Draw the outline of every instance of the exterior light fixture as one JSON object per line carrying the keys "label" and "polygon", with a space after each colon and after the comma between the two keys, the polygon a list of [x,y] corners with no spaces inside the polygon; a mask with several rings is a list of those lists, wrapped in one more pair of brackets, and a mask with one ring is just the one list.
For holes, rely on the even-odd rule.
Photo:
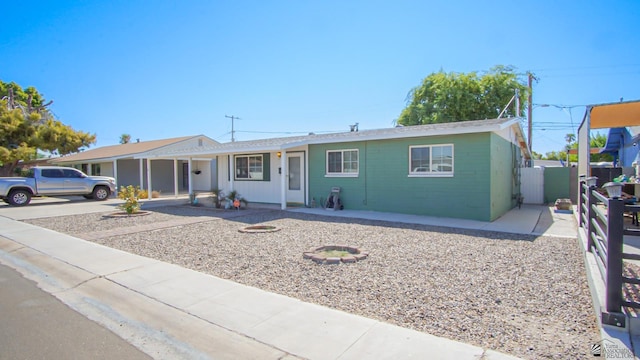
{"label": "exterior light fixture", "polygon": [[623,184],[622,183],[614,182],[609,182],[605,184],[604,183],[603,188],[607,191],[609,198],[617,198],[621,197]]}
{"label": "exterior light fixture", "polygon": [[281,154],[282,155],[280,151],[277,152],[277,157],[280,158],[281,158]]}

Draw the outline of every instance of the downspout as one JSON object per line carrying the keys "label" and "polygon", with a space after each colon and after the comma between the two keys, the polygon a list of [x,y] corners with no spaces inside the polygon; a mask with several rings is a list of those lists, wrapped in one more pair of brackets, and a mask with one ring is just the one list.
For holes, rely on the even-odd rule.
{"label": "downspout", "polygon": [[364,165],[364,174],[363,172],[364,180],[364,196],[363,205],[367,205],[368,198],[367,183],[367,156],[368,158],[367,149],[367,141],[365,141],[364,144],[364,157],[363,161]]}

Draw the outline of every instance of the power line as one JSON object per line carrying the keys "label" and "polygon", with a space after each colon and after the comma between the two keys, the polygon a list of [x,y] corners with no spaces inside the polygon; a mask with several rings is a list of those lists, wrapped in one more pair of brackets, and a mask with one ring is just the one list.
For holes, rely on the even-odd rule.
{"label": "power line", "polygon": [[556,75],[550,74],[544,74],[543,77],[546,78],[555,78],[578,77],[591,77],[606,76],[633,75],[640,74],[640,69],[635,71],[620,72],[608,73],[602,73],[586,72],[580,73],[560,74]]}
{"label": "power line", "polygon": [[220,139],[225,136],[231,133],[229,132],[227,132],[223,134],[216,137],[213,138],[215,139]]}
{"label": "power line", "polygon": [[619,64],[617,65],[605,65],[583,66],[562,67],[554,68],[550,68],[530,69],[530,71],[534,71],[538,72],[543,71],[554,71],[577,70],[581,70],[604,69],[610,68],[631,67],[640,67],[640,64]]}
{"label": "power line", "polygon": [[277,131],[237,131],[235,132],[247,133],[268,134],[299,134],[320,133],[329,133],[342,132],[340,131],[330,130],[328,131],[305,131],[297,132]]}

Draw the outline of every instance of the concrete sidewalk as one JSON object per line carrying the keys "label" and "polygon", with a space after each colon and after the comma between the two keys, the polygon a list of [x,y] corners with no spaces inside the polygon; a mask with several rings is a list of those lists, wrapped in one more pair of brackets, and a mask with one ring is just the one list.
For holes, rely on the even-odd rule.
{"label": "concrete sidewalk", "polygon": [[288,211],[340,217],[365,219],[436,226],[503,232],[519,234],[577,238],[577,226],[574,215],[571,213],[554,211],[553,207],[541,205],[525,205],[520,208],[514,208],[493,222],[488,222],[464,219],[460,219],[381,212],[350,210],[327,210],[320,208],[292,208]]}
{"label": "concrete sidewalk", "polygon": [[[121,251],[10,219],[3,210],[0,214],[0,262],[15,269],[77,311],[104,326],[154,358],[163,359],[249,358],[272,359],[306,358],[311,359],[381,359],[418,358],[441,359],[514,359],[514,357],[486,349],[373,320],[242,285],[170,264]],[[443,226],[533,234],[537,229],[546,235],[567,230],[563,236],[575,236],[575,227],[554,226],[554,216],[547,207],[526,207],[515,209],[496,222],[488,223],[381,213],[339,211],[333,212],[320,209],[298,209],[294,211],[320,211],[324,215],[345,216]],[[552,224],[543,225],[545,217],[550,217]]]}

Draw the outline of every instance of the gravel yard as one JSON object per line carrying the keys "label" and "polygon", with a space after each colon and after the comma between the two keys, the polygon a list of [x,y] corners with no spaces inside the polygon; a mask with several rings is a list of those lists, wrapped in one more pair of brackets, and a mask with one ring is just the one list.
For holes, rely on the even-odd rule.
{"label": "gravel yard", "polygon": [[[551,358],[591,358],[590,345],[600,340],[582,259],[576,239],[525,236],[521,235],[338,218],[273,210],[227,212],[183,206],[155,208],[151,215],[128,218],[104,218],[100,213],[30,220],[26,222],[94,241],[118,249],[172,263],[247,285],[409,328],[530,359]],[[353,264],[319,265],[302,257],[304,251],[320,246],[333,244],[353,245],[371,252],[367,259]],[[283,229],[270,233],[240,233],[237,229],[254,224],[274,225]],[[209,216],[211,220],[153,230],[147,228],[197,216]],[[113,230],[106,238],[98,235],[107,230]],[[122,234],[112,234],[117,228]]]}

